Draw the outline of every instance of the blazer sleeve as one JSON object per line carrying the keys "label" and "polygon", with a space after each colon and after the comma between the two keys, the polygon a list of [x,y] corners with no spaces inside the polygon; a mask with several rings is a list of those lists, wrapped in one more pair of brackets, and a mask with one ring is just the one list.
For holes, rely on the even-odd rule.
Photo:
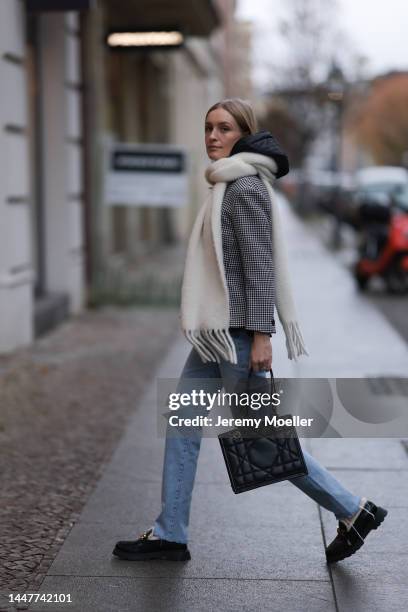
{"label": "blazer sleeve", "polygon": [[241,257],[244,279],[246,299],[246,329],[270,334],[275,332],[274,308],[275,298],[274,267],[272,245],[271,205],[269,195],[262,182],[259,180],[251,184],[248,180],[244,187],[236,187],[233,199],[232,214],[232,221]]}

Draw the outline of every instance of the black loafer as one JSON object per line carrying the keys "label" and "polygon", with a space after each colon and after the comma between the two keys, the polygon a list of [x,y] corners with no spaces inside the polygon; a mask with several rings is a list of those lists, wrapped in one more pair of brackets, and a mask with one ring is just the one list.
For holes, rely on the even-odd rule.
{"label": "black loafer", "polygon": [[326,558],[328,563],[336,562],[352,555],[362,546],[367,535],[373,530],[378,528],[388,513],[384,508],[378,507],[371,501],[367,501],[356,520],[348,530],[345,524],[339,521],[339,524],[336,537],[326,549]]}
{"label": "black loafer", "polygon": [[137,540],[131,541],[119,541],[117,542],[112,554],[120,559],[133,561],[142,560],[152,560],[156,559],[176,561],[186,561],[192,559],[186,544],[169,541],[162,539],[148,539],[153,530],[149,529],[140,536]]}

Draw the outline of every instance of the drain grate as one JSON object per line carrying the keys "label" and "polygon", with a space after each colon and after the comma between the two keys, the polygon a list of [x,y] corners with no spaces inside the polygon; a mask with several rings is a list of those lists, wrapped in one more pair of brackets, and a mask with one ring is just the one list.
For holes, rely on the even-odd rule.
{"label": "drain grate", "polygon": [[408,378],[404,377],[377,377],[375,378],[366,378],[367,384],[371,391],[374,395],[395,396],[401,396],[408,397]]}

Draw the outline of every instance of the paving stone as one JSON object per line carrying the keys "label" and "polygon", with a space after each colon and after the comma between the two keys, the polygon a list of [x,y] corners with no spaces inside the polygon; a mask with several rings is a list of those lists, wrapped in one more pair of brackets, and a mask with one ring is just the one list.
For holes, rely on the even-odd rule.
{"label": "paving stone", "polygon": [[391,568],[387,568],[385,580],[379,579],[374,580],[368,577],[363,579],[353,571],[347,570],[336,570],[333,575],[338,605],[339,612],[368,612],[401,612],[408,609],[408,584],[402,582],[390,581],[389,576]]}
{"label": "paving stone", "polygon": [[[87,312],[65,323],[27,348],[0,357],[3,367],[0,377],[0,459],[3,468],[0,472],[0,582],[13,589],[23,582],[35,589],[72,525],[77,519],[88,497],[100,476],[103,466],[110,457],[132,413],[145,408],[139,404],[148,381],[176,331],[177,311],[150,308],[144,309],[124,310],[109,308],[96,312]],[[7,565],[1,560],[9,558],[12,553],[12,573],[7,573]],[[140,458],[149,461],[148,455]]]}
{"label": "paving stone", "polygon": [[399,439],[366,438],[362,439],[347,438],[343,439],[317,439],[313,438],[311,442],[312,454],[327,467],[374,470],[408,470],[408,457]]}
{"label": "paving stone", "polygon": [[362,469],[348,470],[335,469],[331,471],[350,491],[357,495],[364,496],[379,505],[388,509],[395,508],[408,508],[408,479],[406,470],[396,471],[387,471],[375,470],[371,471]]}
{"label": "paving stone", "polygon": [[[111,612],[116,609],[122,612],[205,612],[211,610],[224,610],[228,612],[235,612],[239,609],[245,612],[272,612],[309,610],[307,612],[335,612],[335,607],[330,583],[325,581],[313,581],[307,582],[265,580],[209,580],[205,579],[187,580],[180,577],[169,579],[156,577],[144,578],[121,578],[115,577],[105,578],[51,577],[46,578],[42,587],[42,592],[72,593],[72,604],[59,604],[55,611],[67,609],[71,612],[82,612],[86,610],[98,610],[98,612]],[[49,612],[49,608],[35,604],[31,609],[37,612]]]}
{"label": "paving stone", "polygon": [[[193,560],[184,566],[184,575],[190,577],[237,578],[328,579],[324,556],[324,551],[316,505],[287,483],[237,496],[228,488],[222,485],[197,485],[194,494],[191,516],[191,530],[190,545]],[[153,513],[149,511],[149,500],[152,494],[151,489],[146,488],[146,502],[140,498],[132,506],[125,498],[121,498],[128,511],[127,515],[103,515],[101,524],[80,522],[76,524],[50,570],[50,575],[115,575],[132,576],[155,575],[158,570],[160,575],[171,576],[177,570],[170,564],[161,565],[157,570],[157,563],[129,563],[112,558],[111,553],[116,541],[120,539],[134,539],[144,529],[152,524]],[[274,506],[278,503],[280,508],[285,507],[285,515],[274,516]],[[122,517],[128,518],[128,523],[118,523]]]}

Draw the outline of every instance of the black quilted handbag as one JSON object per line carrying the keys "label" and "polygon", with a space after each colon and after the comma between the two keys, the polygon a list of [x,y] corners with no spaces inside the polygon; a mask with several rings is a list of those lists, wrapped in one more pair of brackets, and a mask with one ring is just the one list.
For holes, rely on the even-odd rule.
{"label": "black quilted handbag", "polygon": [[[237,427],[218,436],[231,484],[234,493],[241,493],[252,489],[308,474],[300,443],[294,425],[285,425],[281,426],[266,424],[261,427],[255,432],[253,428],[243,427]],[[276,392],[273,374],[271,369],[271,378],[249,377],[246,383],[249,396],[263,385],[263,393],[266,385],[270,395]],[[254,418],[255,413],[250,407],[239,406],[231,407],[234,417],[247,415]],[[271,402],[267,407],[257,412],[256,416],[261,416],[264,424],[264,416],[278,416]],[[282,419],[291,418],[289,414],[278,417]]]}

